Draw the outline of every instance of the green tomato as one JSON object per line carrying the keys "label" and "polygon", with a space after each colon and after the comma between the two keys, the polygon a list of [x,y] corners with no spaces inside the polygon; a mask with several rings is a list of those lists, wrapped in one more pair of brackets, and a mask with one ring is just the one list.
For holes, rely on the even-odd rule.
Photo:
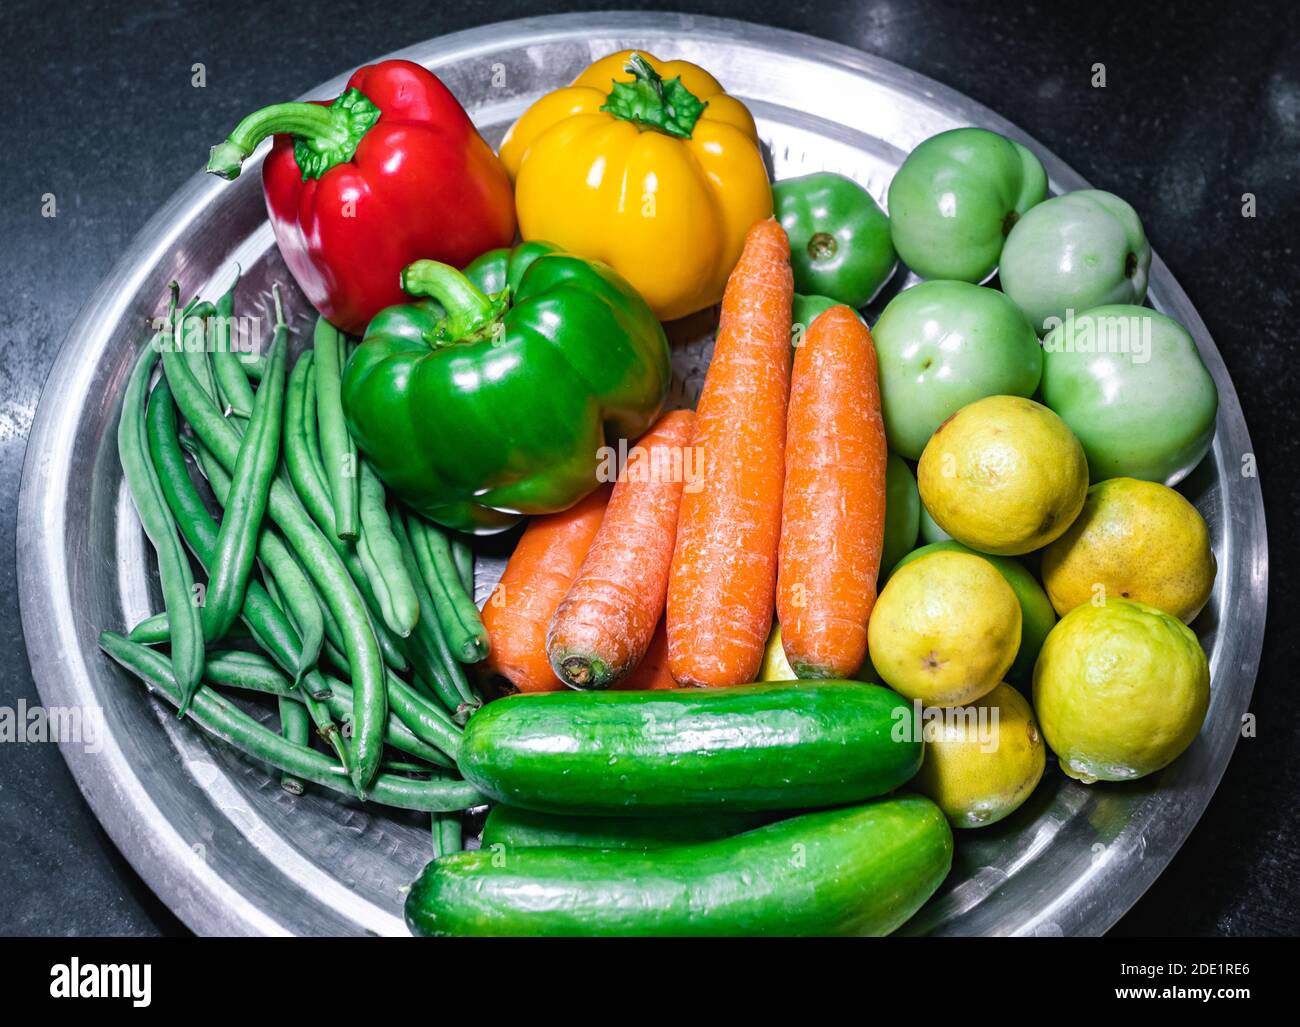
{"label": "green tomato", "polygon": [[1062,417],[1079,439],[1088,460],[1093,483],[1120,476],[1173,485],[1186,476],[1206,454],[1213,438],[1218,400],[1217,389],[1189,333],[1178,322],[1146,307],[1108,304],[1071,317],[1044,337],[1043,402]]}
{"label": "green tomato", "polygon": [[893,179],[887,197],[894,246],[905,263],[922,278],[981,282],[997,268],[1006,237],[1018,219],[1047,196],[1047,177],[1039,160],[1025,147],[994,132],[978,128],[961,128],[941,133],[923,141],[907,157]]}
{"label": "green tomato", "polygon": [[1036,334],[1018,307],[997,290],[957,281],[923,282],[899,294],[886,306],[872,332],[879,361],[883,416],[889,448],[908,459],[917,460],[935,429],[962,406],[991,395],[1033,396],[1040,380],[1042,357]]}
{"label": "green tomato", "polygon": [[821,172],[775,183],[772,190],[775,215],[788,235],[795,288],[799,293],[825,296],[855,308],[868,304],[892,275],[897,263],[888,218],[865,189],[851,179],[835,173]]}
{"label": "green tomato", "polygon": [[884,536],[880,569],[881,578],[887,576],[895,565],[916,545],[921,505],[916,478],[907,463],[896,454],[889,452],[886,471],[886,498]]}
{"label": "green tomato", "polygon": [[1014,661],[1006,676],[1009,682],[1023,688],[1031,686],[1034,665],[1041,647],[1057,620],[1055,611],[1045,591],[1029,570],[1016,558],[994,556],[976,551],[953,539],[928,544],[912,551],[899,561],[894,570],[931,552],[950,551],[966,553],[982,557],[993,565],[1010,585],[1020,604],[1022,614],[1021,643]]}
{"label": "green tomato", "polygon": [[[794,346],[800,345],[804,335],[813,322],[820,314],[834,306],[843,305],[838,301],[825,296],[815,295],[807,295],[796,293],[793,298],[791,339]],[[860,320],[864,320],[860,312],[855,310]]]}
{"label": "green tomato", "polygon": [[924,543],[932,543],[950,540],[951,536],[941,528],[922,504],[920,513],[919,536]]}
{"label": "green tomato", "polygon": [[1002,290],[1017,303],[1037,330],[1045,333],[1065,318],[1067,311],[1079,313],[1103,304],[1140,303],[1145,299],[1152,253],[1136,211],[1125,200],[1102,190],[1082,190],[1049,199],[1030,210],[1013,228],[1003,249],[999,274]]}

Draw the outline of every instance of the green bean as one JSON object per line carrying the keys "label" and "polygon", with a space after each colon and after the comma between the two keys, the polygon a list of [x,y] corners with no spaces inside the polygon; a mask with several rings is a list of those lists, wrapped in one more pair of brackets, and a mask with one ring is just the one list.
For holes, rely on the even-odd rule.
{"label": "green bean", "polygon": [[[177,432],[176,412],[168,379],[162,377],[152,392],[146,414],[150,454],[162,488],[163,495],[191,550],[205,568],[209,567],[215,549],[218,527],[191,480]],[[301,661],[302,644],[299,635],[284,613],[258,581],[251,581],[244,597],[243,618],[255,640],[286,671],[294,675]]]}
{"label": "green bean", "polygon": [[[305,706],[286,696],[278,698],[278,708],[282,736],[288,741],[303,747],[308,747],[310,739],[310,719]],[[305,789],[303,781],[288,771],[283,771],[281,778],[281,787],[292,795],[302,795]]]}
{"label": "green bean", "polygon": [[[384,663],[364,601],[341,559],[308,515],[291,488],[278,478],[271,483],[267,509],[342,629],[354,692],[353,780],[361,795],[377,771],[386,719],[386,690],[384,686]],[[239,435],[226,421],[184,361],[164,352],[164,368],[177,403],[197,435],[228,471],[234,466],[239,448]]]}
{"label": "green bean", "polygon": [[411,774],[435,774],[439,773],[439,768],[421,762],[396,759],[385,759],[381,764],[381,771],[390,773]]}
{"label": "green bean", "polygon": [[[310,580],[273,526],[264,525],[258,540],[257,554],[263,565],[265,584],[261,585],[254,579],[250,580],[246,597],[263,587],[273,601],[277,618],[291,624],[294,641],[295,662],[290,666],[285,663],[284,646],[267,645],[267,640],[254,633],[254,639],[297,679],[302,673],[304,681],[312,678],[311,669],[319,659],[322,634],[331,626],[341,646],[342,638],[327,608]],[[230,486],[230,477],[215,456],[192,434],[180,436],[179,447],[189,453],[208,482],[218,503],[224,506]],[[215,538],[216,526],[204,508],[195,511],[195,522],[211,528],[210,535]],[[191,488],[187,488],[186,506],[203,503]],[[188,486],[188,474],[182,461],[175,471]],[[174,440],[174,432],[170,435],[162,433],[164,451],[177,448],[166,443],[168,439]],[[164,458],[181,461],[179,453]],[[243,621],[248,622],[246,601]]]}
{"label": "green bean", "polygon": [[166,610],[138,622],[125,636],[131,641],[147,645],[163,644],[170,641],[170,630]]}
{"label": "green bean", "polygon": [[[345,739],[331,717],[331,710],[324,701],[334,698],[330,686],[319,672],[314,670],[299,683],[290,682],[274,664],[259,654],[242,650],[210,651],[205,667],[205,680],[209,683],[254,690],[301,703],[320,736],[333,748],[343,766],[350,770],[352,763]],[[278,598],[268,582],[273,598]]]}
{"label": "green bean", "polygon": [[[170,642],[170,629],[167,613],[163,611],[139,621],[125,636],[129,640],[140,644],[151,645],[166,644]],[[252,637],[245,624],[241,621],[233,626],[226,636],[227,639],[246,638]]]}
{"label": "green bean", "polygon": [[458,812],[436,813],[432,813],[432,827],[433,859],[463,850],[462,820]]}
{"label": "green bean", "polygon": [[[419,758],[426,762],[445,769],[456,769],[454,753],[448,753],[439,745],[434,744],[412,731],[394,710],[390,715],[385,734],[385,742],[391,747]],[[341,701],[351,698],[351,690],[346,684],[335,679],[330,679]],[[459,742],[459,732],[452,728],[457,746]]]}
{"label": "green bean", "polygon": [[477,608],[462,586],[447,539],[442,530],[413,514],[407,516],[408,532],[421,574],[433,601],[439,624],[454,656],[462,663],[475,663],[485,659],[488,653],[488,636]]}
{"label": "green bean", "polygon": [[216,309],[211,302],[194,297],[185,307],[181,315],[188,320],[193,319],[205,320],[215,315]]}
{"label": "green bean", "polygon": [[[216,398],[217,390],[206,348],[206,341],[202,333],[187,332],[182,328],[183,339],[178,343],[177,352],[181,354],[185,362],[209,396]],[[183,319],[205,306],[210,308],[212,304],[196,300],[193,306],[187,309]],[[198,340],[191,343],[191,338]]]}
{"label": "green bean", "polygon": [[[191,480],[177,435],[175,410],[168,382],[164,377],[153,390],[147,413],[150,452],[163,487],[165,499],[177,518],[189,547],[206,567],[214,551],[218,528]],[[295,675],[302,664],[303,645],[295,628],[265,588],[256,581],[250,581],[241,616],[256,642],[287,671]],[[302,686],[309,695],[319,697],[328,694],[328,686],[314,669],[302,677]],[[322,736],[335,745],[339,734],[330,721],[319,719],[313,709]],[[263,535],[273,538],[269,529]]]}
{"label": "green bean", "polygon": [[[205,681],[215,686],[253,691],[277,697],[293,697],[297,688],[278,666],[259,653],[238,649],[219,650],[212,649],[205,668]],[[319,698],[323,700],[334,696],[332,684],[322,676],[322,691]]]}
{"label": "green bean", "polygon": [[359,465],[359,508],[361,528],[357,544],[357,552],[367,577],[374,588],[383,618],[389,627],[403,638],[409,636],[419,616],[419,607],[414,588],[401,557],[401,550],[391,530],[384,487],[368,463],[361,461]]}
{"label": "green bean", "polygon": [[[212,365],[218,387],[225,400],[227,414],[246,419],[251,418],[254,396],[245,368],[233,346],[233,296],[239,280],[240,271],[237,267],[235,281],[217,303],[211,352]],[[278,294],[276,298],[277,320],[281,317]]]}
{"label": "green bean", "polygon": [[416,556],[402,515],[395,507],[390,513],[390,522],[402,552],[404,562],[415,588],[420,611],[415,630],[407,640],[407,651],[417,676],[424,679],[433,689],[442,705],[451,713],[458,724],[464,724],[479,703],[469,690],[460,666],[451,653],[442,634],[432,600],[420,574]]}
{"label": "green bean", "polygon": [[[346,768],[351,768],[351,757],[344,738],[330,715],[336,713],[340,702],[327,681],[318,671],[313,671],[298,686],[289,681],[276,666],[259,654],[240,650],[211,653],[204,671],[207,683],[228,687],[242,688],[291,699],[303,704],[318,733],[335,751]],[[350,690],[344,711],[350,716]]]}
{"label": "green bean", "polygon": [[454,562],[456,566],[461,585],[472,603],[475,599],[474,562],[474,555],[472,549],[461,537],[457,536],[451,539],[451,549]]}
{"label": "green bean", "polygon": [[[319,657],[324,634],[324,615],[313,585],[281,539],[270,525],[264,525],[257,541],[257,554],[270,578],[278,587],[277,604],[290,615],[301,642],[297,666],[294,670],[295,681],[299,680],[314,667]],[[231,480],[214,456],[206,448],[198,446],[196,456],[218,502],[225,507],[231,488]]]}
{"label": "green bean", "polygon": [[[386,674],[390,715],[422,743],[436,748],[454,759],[459,750],[461,731],[459,724],[441,705],[441,699],[431,691],[426,692],[415,685],[407,683],[389,668]],[[346,666],[340,666],[340,654],[327,643],[325,653],[330,662],[342,673],[346,673]],[[334,687],[348,687],[331,677]]]}
{"label": "green bean", "polygon": [[[295,671],[293,684],[304,688],[313,698],[320,699],[328,697],[329,689],[316,665],[319,661],[319,649],[316,659],[300,679]],[[290,606],[284,597],[283,592],[274,575],[268,572],[264,566],[263,584],[274,603],[282,610],[289,614],[291,622],[295,620],[290,610]],[[308,581],[308,589],[314,601],[314,590]],[[295,629],[300,631],[295,623]]]}
{"label": "green bean", "polygon": [[[420,546],[423,540],[419,519],[413,514],[408,514],[403,523],[406,528],[405,540],[415,564],[414,574],[434,608],[434,618],[426,627],[432,649],[436,657],[436,665],[450,682],[466,708],[462,712],[466,717],[481,705],[481,700],[470,687],[465,671],[450,643],[437,612],[436,600],[420,566],[421,560]],[[416,535],[421,535],[419,544]]]}
{"label": "green bean", "polygon": [[455,759],[459,753],[462,732],[450,715],[426,698],[395,674],[390,672],[387,676],[387,684],[390,706],[395,716],[417,737]]}
{"label": "green bean", "polygon": [[271,350],[268,375],[257,395],[252,415],[236,455],[224,516],[220,524],[202,619],[205,637],[209,640],[219,639],[237,617],[253,566],[270,488],[278,462],[284,386],[284,368],[287,339],[287,326],[280,312],[277,290],[277,325]]}
{"label": "green bean", "polygon": [[[124,477],[146,534],[156,552],[165,607],[172,630],[171,660],[180,689],[179,699],[182,716],[201,679],[205,652],[200,610],[197,605],[193,571],[178,532],[178,525],[166,503],[161,483],[149,455],[146,434],[146,394],[159,349],[170,349],[160,336],[144,347],[129,377],[118,428],[118,450]],[[170,321],[176,321],[176,287],[173,283],[168,316]]]}
{"label": "green bean", "polygon": [[[284,432],[284,461],[293,489],[315,523],[338,554],[362,595],[368,610],[378,613],[380,606],[373,587],[356,552],[336,535],[333,509],[324,480],[313,467],[306,439],[306,420],[309,414],[314,417],[314,407],[308,410],[306,406],[306,386],[311,380],[311,370],[314,362],[311,352],[306,352],[299,359],[290,375],[287,387]],[[378,614],[371,619],[385,662],[400,673],[409,669],[409,663],[403,649]]]}
{"label": "green bean", "polygon": [[311,465],[317,478],[322,484],[323,490],[326,476],[321,448],[318,422],[316,412],[316,377],[314,371],[314,362],[309,354],[303,354],[309,365],[306,376],[303,412],[303,435]]}
{"label": "green bean", "polygon": [[189,359],[202,360],[206,369],[207,359],[207,322],[216,312],[213,303],[195,297],[186,307],[181,316],[181,350],[187,354],[192,355]]}
{"label": "green bean", "polygon": [[446,714],[445,708],[441,703],[436,690],[423,678],[418,674],[413,674],[410,683],[413,690],[435,705],[437,709]]}
{"label": "green bean", "polygon": [[[189,710],[189,717],[206,731],[252,757],[308,781],[343,793],[349,790],[347,771],[316,751],[291,743],[255,720],[206,684],[195,691]],[[367,796],[374,802],[394,807],[442,813],[481,804],[487,799],[466,781],[448,778],[415,779],[377,773]],[[111,632],[102,632],[99,639],[101,648],[114,660],[140,678],[167,701],[178,706],[182,693],[165,659],[151,649],[130,642]]]}
{"label": "green bean", "polygon": [[351,541],[356,539],[359,525],[358,510],[357,452],[344,421],[341,402],[341,375],[345,357],[345,337],[324,318],[319,317],[313,337],[317,386],[317,410],[328,486],[331,494],[338,538]]}
{"label": "green bean", "polygon": [[[255,691],[274,696],[303,700],[279,668],[256,653],[231,650],[210,655],[205,672],[205,681],[216,686]],[[450,734],[433,729],[428,736],[442,741],[429,742],[418,736],[393,712],[389,717],[385,735],[386,744],[430,763],[449,769],[454,768],[454,752],[459,744],[459,733],[447,720],[446,727]],[[333,676],[321,676],[327,690],[323,696],[327,709],[345,723],[350,722],[353,697],[351,687]],[[449,754],[442,746],[452,749]]]}

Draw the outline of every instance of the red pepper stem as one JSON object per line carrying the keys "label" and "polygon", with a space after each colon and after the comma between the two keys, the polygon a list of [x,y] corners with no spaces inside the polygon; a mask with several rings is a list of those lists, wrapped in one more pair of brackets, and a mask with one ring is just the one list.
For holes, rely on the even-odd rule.
{"label": "red pepper stem", "polygon": [[231,133],[227,140],[212,148],[206,171],[227,179],[236,179],[244,162],[264,139],[274,134],[288,134],[301,139],[314,149],[324,152],[342,146],[348,142],[350,127],[346,114],[334,108],[312,103],[290,102],[267,106],[246,116]]}
{"label": "red pepper stem", "polygon": [[447,314],[439,326],[437,339],[429,341],[434,344],[459,341],[487,334],[503,313],[505,305],[504,296],[488,297],[462,273],[452,266],[433,260],[423,259],[410,264],[401,274],[401,286],[410,296],[435,298]]}

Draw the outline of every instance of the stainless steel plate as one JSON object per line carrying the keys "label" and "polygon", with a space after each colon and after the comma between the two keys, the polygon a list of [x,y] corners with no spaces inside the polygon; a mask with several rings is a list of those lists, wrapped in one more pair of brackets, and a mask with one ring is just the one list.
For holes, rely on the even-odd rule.
{"label": "stainless steel plate", "polygon": [[[400,933],[403,890],[428,857],[427,824],[420,817],[369,809],[313,793],[291,799],[260,766],[233,754],[166,712],[97,652],[94,636],[103,627],[123,628],[159,607],[142,536],[117,468],[114,434],[123,382],[170,279],[212,295],[239,263],[245,270],[239,303],[255,310],[273,280],[290,284],[265,219],[256,160],[233,185],[198,174],[149,223],[83,311],[56,361],[36,417],[23,479],[18,531],[22,614],[35,679],[45,705],[103,711],[102,749],[64,743],[64,753],[89,802],[122,852],[178,916],[200,933]],[[1189,751],[1164,773],[1132,784],[1082,787],[1052,768],[1028,805],[1003,824],[959,837],[955,869],[943,889],[906,930],[947,934],[1098,934],[1110,927],[1168,863],[1210,800],[1234,746],[1258,665],[1266,609],[1267,547],[1259,482],[1240,471],[1251,446],[1236,393],[1204,324],[1163,263],[1153,260],[1149,300],[1190,329],[1220,390],[1220,410],[1213,452],[1184,487],[1211,527],[1220,572],[1210,606],[1194,625],[1211,656],[1213,698],[1204,730]],[[962,125],[984,125],[1025,142],[1042,158],[1056,192],[1087,186],[1081,178],[1022,132],[980,105],[905,69],[833,43],[738,22],[676,15],[582,14],[516,21],[436,39],[400,52],[438,72],[494,144],[526,105],[611,50],[634,46],[704,64],[754,111],[777,177],[830,168],[854,176],[882,200],[893,171],[913,145],[935,132]],[[711,346],[708,316],[675,327],[678,402],[691,400]],[[346,80],[342,75],[308,94],[332,97]],[[305,324],[307,305],[290,287],[291,308]],[[480,594],[494,566],[484,562]]]}

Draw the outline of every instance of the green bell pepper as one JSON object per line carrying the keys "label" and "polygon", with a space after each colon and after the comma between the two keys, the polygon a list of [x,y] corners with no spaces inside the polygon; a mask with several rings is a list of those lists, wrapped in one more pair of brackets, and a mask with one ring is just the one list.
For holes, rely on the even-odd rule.
{"label": "green bell pepper", "polygon": [[894,245],[903,261],[922,278],[981,282],[995,271],[1007,236],[1019,218],[1047,196],[1047,178],[1041,163],[1027,148],[996,133],[980,128],[961,128],[940,133],[921,142],[905,160],[892,180],[888,195],[888,207]]}
{"label": "green bell pepper", "polygon": [[1146,294],[1152,252],[1135,209],[1119,197],[1101,190],[1082,190],[1049,199],[1027,212],[1009,234],[1002,253],[999,274],[1002,290],[1020,306],[1038,333],[1049,331],[1071,311],[1077,314],[1103,304],[1141,304]]}
{"label": "green bell pepper", "polygon": [[535,242],[483,254],[462,272],[434,261],[417,261],[402,273],[402,287],[417,300],[385,309],[375,316],[345,370],[342,386],[344,412],[352,437],[387,486],[421,514],[452,529],[480,533],[503,530],[523,515],[550,513],[569,507],[597,486],[598,450],[606,444],[606,433],[634,441],[652,425],[666,397],[670,376],[668,344],[661,325],[639,294],[609,266],[560,252],[548,244]]}
{"label": "green bell pepper", "polygon": [[772,188],[775,215],[789,238],[793,274],[796,293],[824,296],[855,308],[869,304],[895,270],[898,260],[891,237],[889,220],[868,191],[848,177],[830,172],[820,172],[778,182]]}
{"label": "green bell pepper", "polygon": [[1173,485],[1187,475],[1207,453],[1214,434],[1218,400],[1217,389],[1188,331],[1173,319],[1144,307],[1129,305],[1107,305],[1072,316],[1048,334],[1043,341],[1042,399],[1076,433],[1087,457],[1092,482],[1123,476]]}

